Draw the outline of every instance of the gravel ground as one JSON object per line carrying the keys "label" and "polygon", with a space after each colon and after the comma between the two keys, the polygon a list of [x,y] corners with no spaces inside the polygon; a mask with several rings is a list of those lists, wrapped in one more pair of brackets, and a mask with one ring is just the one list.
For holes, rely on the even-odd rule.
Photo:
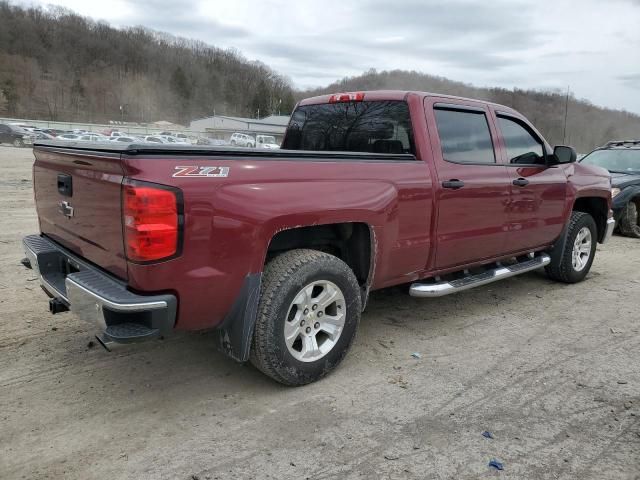
{"label": "gravel ground", "polygon": [[[352,350],[338,370],[321,382],[297,389],[279,386],[248,366],[236,364],[215,351],[211,334],[178,334],[166,340],[126,347],[110,353],[92,344],[94,331],[69,313],[51,316],[34,274],[20,265],[22,236],[37,231],[30,176],[31,150],[2,147],[0,151],[0,214],[3,219],[0,240],[0,478],[135,479],[210,479],[219,478],[326,479],[385,478],[640,479],[640,242],[617,236],[606,246],[600,246],[591,273],[584,283],[569,286],[551,282],[538,272],[433,301],[410,298],[404,287],[374,293]],[[487,465],[492,458],[505,464],[501,473]],[[482,436],[483,430],[493,433],[493,440]]]}

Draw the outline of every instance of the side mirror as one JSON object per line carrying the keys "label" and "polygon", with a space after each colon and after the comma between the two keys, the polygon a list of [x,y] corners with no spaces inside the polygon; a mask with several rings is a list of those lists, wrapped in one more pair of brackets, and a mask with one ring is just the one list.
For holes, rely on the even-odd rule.
{"label": "side mirror", "polygon": [[576,162],[577,158],[577,154],[574,148],[569,146],[564,146],[560,145],[555,147],[553,155],[555,162],[553,163],[561,164],[572,163]]}

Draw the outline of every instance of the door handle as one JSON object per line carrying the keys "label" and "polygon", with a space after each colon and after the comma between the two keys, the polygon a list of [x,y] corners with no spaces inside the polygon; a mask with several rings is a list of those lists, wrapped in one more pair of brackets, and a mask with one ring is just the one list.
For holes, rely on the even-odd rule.
{"label": "door handle", "polygon": [[442,182],[442,186],[443,188],[452,189],[459,189],[463,187],[464,187],[464,182],[457,179],[450,179],[452,180]]}
{"label": "door handle", "polygon": [[530,183],[527,179],[523,178],[519,178],[515,180],[512,181],[513,185],[523,187],[529,184]]}

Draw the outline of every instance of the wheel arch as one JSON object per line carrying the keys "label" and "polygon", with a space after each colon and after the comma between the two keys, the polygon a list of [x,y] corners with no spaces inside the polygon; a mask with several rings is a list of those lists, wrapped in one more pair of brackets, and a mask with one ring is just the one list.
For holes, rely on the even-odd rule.
{"label": "wheel arch", "polygon": [[605,236],[607,227],[607,221],[609,209],[609,205],[607,201],[604,197],[590,196],[586,197],[580,197],[575,200],[571,211],[578,211],[586,213],[592,216],[596,224],[597,232],[598,242],[602,242]]}
{"label": "wheel arch", "polygon": [[[354,272],[360,286],[362,307],[365,307],[375,270],[376,240],[374,229],[366,222],[338,222],[329,224],[298,226],[279,230],[270,236],[267,249],[262,259],[262,266],[279,254],[293,249],[310,248],[333,254],[345,262]],[[255,324],[260,296],[263,268],[248,274],[245,278],[240,292],[228,314],[216,331],[218,348],[234,360],[245,363],[249,358],[251,340]]]}
{"label": "wheel arch", "polygon": [[307,248],[319,250],[334,255],[344,261],[353,271],[365,295],[362,300],[365,300],[374,275],[374,263],[376,246],[374,230],[367,222],[339,222],[326,224],[292,227],[276,232],[270,239],[266,254],[265,263],[275,256],[286,251],[299,248]]}

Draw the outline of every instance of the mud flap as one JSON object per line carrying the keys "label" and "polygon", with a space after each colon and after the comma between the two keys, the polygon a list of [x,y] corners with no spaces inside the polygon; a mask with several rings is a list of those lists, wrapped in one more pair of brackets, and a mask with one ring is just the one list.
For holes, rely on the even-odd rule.
{"label": "mud flap", "polygon": [[216,330],[217,334],[217,343],[218,349],[233,359],[239,362],[246,362],[249,358],[251,341],[256,319],[260,295],[260,290],[262,273],[249,274],[245,279],[239,295],[220,327]]}
{"label": "mud flap", "polygon": [[566,244],[567,236],[567,232],[570,221],[570,219],[565,225],[562,230],[560,235],[554,244],[552,248],[548,253],[551,259],[550,265],[558,265],[561,260],[564,249]]}

